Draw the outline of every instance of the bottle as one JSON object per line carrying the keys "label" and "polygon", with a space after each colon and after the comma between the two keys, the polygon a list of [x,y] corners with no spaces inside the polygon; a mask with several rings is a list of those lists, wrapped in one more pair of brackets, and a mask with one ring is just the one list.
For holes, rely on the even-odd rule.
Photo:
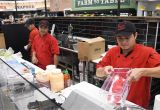
{"label": "bottle", "polygon": [[79,73],[80,81],[81,83],[83,80],[83,73],[81,72]]}
{"label": "bottle", "polygon": [[63,71],[64,75],[64,86],[65,88],[70,86],[71,84],[70,74],[69,73],[67,69]]}
{"label": "bottle", "polygon": [[68,27],[68,38],[71,39],[72,37],[72,33],[73,27],[71,23]]}
{"label": "bottle", "polygon": [[63,89],[64,89],[64,77],[61,71],[61,69],[53,69],[50,74],[50,79],[49,77],[50,81],[51,91],[54,92],[58,92]]}
{"label": "bottle", "polygon": [[88,76],[89,75],[85,74],[85,81],[88,82]]}

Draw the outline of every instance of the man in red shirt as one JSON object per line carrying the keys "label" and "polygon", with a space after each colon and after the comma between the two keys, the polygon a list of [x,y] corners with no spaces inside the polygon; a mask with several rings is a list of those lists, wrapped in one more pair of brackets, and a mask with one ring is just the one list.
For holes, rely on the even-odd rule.
{"label": "man in red shirt", "polygon": [[26,50],[29,50],[31,47],[34,39],[37,34],[39,34],[39,32],[37,28],[35,27],[35,23],[33,19],[28,19],[27,21],[26,19],[25,26],[26,27],[27,27],[29,31],[30,31],[28,44],[24,47]]}
{"label": "man in red shirt", "polygon": [[129,21],[125,21],[118,24],[117,29],[116,39],[118,44],[118,46],[111,48],[104,57],[97,65],[97,68],[96,75],[100,77],[106,76],[108,74],[114,69],[112,68],[135,68],[130,71],[130,75],[128,79],[128,80],[132,82],[130,90],[127,99],[128,100],[145,108],[148,108],[150,97],[150,77],[160,77],[160,55],[153,49],[136,43],[137,34],[135,25]]}
{"label": "man in red shirt", "polygon": [[39,26],[39,33],[35,38],[33,42],[32,51],[32,63],[36,64],[38,66],[43,69],[46,69],[46,66],[52,64],[57,65],[58,63],[58,58],[59,50],[58,43],[55,37],[51,36],[48,32],[49,24],[49,22],[45,20],[41,20],[43,21],[40,21]]}

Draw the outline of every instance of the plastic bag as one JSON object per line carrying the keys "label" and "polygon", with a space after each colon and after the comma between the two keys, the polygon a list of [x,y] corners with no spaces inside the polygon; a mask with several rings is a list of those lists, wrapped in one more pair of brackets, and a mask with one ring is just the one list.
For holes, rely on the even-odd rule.
{"label": "plastic bag", "polygon": [[115,68],[114,71],[111,72],[111,73],[106,79],[101,88],[106,91],[107,91],[106,97],[107,101],[107,103],[110,103],[114,105],[119,105],[123,106],[125,103],[126,98],[128,94],[130,85],[127,79],[128,75],[129,75],[128,71],[131,69],[128,68]]}

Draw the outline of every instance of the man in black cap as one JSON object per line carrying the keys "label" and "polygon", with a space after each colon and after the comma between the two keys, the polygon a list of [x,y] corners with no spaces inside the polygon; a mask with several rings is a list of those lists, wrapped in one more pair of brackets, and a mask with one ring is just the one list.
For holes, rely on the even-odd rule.
{"label": "man in black cap", "polygon": [[150,97],[150,77],[160,77],[160,56],[155,50],[150,47],[147,47],[143,45],[139,44],[136,43],[137,34],[135,25],[132,23],[128,21],[124,21],[124,22],[119,23],[117,27],[116,38],[118,45],[118,46],[111,48],[103,58],[97,65],[97,68],[96,75],[100,77],[106,76],[111,73],[112,70],[113,72],[113,68],[135,68],[129,71],[130,74],[128,78],[128,79],[131,83],[132,81],[129,93],[127,97],[127,101],[128,100],[145,108],[148,108]]}
{"label": "man in black cap", "polygon": [[58,63],[58,57],[59,51],[58,42],[55,37],[54,37],[48,33],[49,27],[49,22],[46,20],[41,20],[39,24],[39,34],[35,37],[32,48],[32,63],[36,64],[38,66],[43,69],[46,69],[46,66],[52,64],[57,65]]}
{"label": "man in black cap", "polygon": [[37,28],[35,27],[35,23],[33,19],[27,19],[25,23],[25,27],[27,27],[30,32],[29,37],[28,44],[25,46],[23,47],[27,50],[29,50],[31,47],[34,40],[35,36],[39,33]]}

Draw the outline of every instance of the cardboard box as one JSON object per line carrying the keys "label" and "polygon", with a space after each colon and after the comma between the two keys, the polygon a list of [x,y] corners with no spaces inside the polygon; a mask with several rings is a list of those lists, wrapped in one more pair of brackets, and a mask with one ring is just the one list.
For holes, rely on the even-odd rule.
{"label": "cardboard box", "polygon": [[90,40],[85,40],[81,42],[78,42],[78,46],[77,44],[78,50],[78,59],[81,61],[89,61],[94,60],[100,57],[101,54],[105,52],[105,39],[104,39],[101,37],[96,37],[98,38],[88,39]]}
{"label": "cardboard box", "polygon": [[4,35],[3,33],[0,33],[0,50],[2,48],[6,48]]}

